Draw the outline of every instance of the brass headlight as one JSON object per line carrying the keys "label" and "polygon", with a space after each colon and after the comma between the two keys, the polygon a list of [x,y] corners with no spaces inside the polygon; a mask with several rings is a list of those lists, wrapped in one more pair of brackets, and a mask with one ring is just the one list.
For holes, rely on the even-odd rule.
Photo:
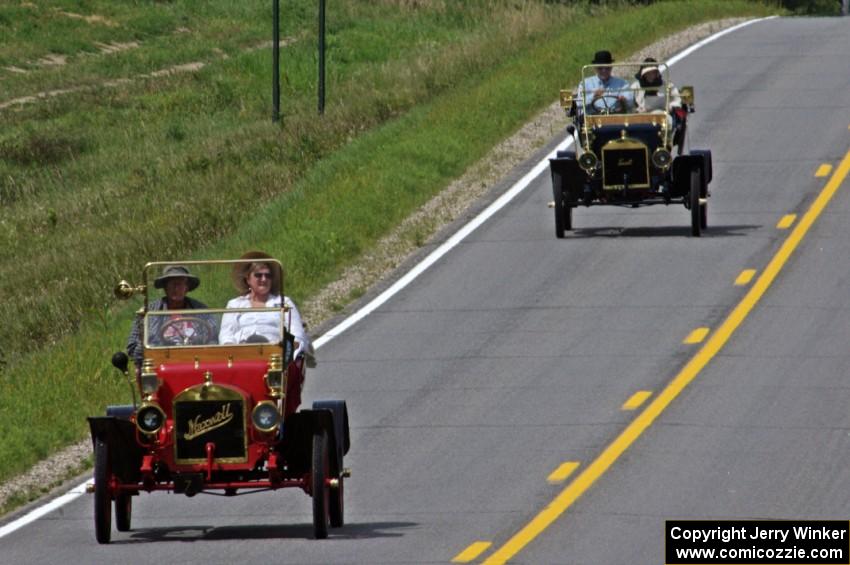
{"label": "brass headlight", "polygon": [[652,161],[654,166],[660,169],[665,169],[670,166],[672,161],[672,157],[669,151],[662,147],[657,148],[652,155]]}
{"label": "brass headlight", "polygon": [[136,414],[136,423],[138,430],[145,434],[156,434],[164,425],[166,417],[162,409],[156,403],[146,403],[141,406]]}
{"label": "brass headlight", "polygon": [[593,152],[589,151],[585,151],[578,159],[579,166],[586,171],[589,172],[595,169],[597,165],[598,161],[597,157]]}
{"label": "brass headlight", "polygon": [[256,429],[262,432],[272,432],[277,428],[280,422],[280,416],[276,404],[270,401],[262,401],[255,406],[252,413],[252,422]]}

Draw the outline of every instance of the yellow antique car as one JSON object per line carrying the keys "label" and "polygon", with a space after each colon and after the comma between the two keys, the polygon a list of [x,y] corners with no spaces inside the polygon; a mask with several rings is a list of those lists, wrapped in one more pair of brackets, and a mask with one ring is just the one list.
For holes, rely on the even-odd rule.
{"label": "yellow antique car", "polygon": [[[685,150],[688,114],[694,111],[693,87],[675,88],[670,81],[668,66],[662,62],[616,63],[604,65],[620,76],[635,77],[633,81],[621,78],[612,82],[617,88],[593,89],[594,79],[600,65],[585,65],[582,70],[582,80],[576,90],[561,90],[561,102],[571,120],[566,131],[576,139],[574,149],[560,152],[550,162],[553,189],[556,237],[563,238],[566,230],[572,230],[572,210],[580,206],[614,206],[635,207],[660,204],[683,204],[690,213],[692,236],[699,236],[707,226],[708,186],[712,178],[712,163],[710,150]],[[652,87],[642,83],[641,78],[650,74],[659,77]]]}

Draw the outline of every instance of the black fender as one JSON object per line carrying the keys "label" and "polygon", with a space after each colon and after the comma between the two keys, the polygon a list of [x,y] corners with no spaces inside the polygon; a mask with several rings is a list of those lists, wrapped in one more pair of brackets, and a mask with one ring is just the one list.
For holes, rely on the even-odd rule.
{"label": "black fender", "polygon": [[312,410],[327,410],[331,412],[333,420],[334,432],[334,436],[337,440],[337,444],[340,451],[341,455],[347,454],[350,448],[349,422],[346,402],[341,400],[318,400],[313,402]]}
{"label": "black fender", "polygon": [[114,416],[88,417],[93,446],[98,439],[107,445],[111,468],[113,472],[123,483],[137,483],[140,479],[140,469],[144,451],[138,444],[136,440],[136,425],[128,419]]}
{"label": "black fender", "polygon": [[708,184],[712,181],[713,175],[712,156],[710,150],[704,149],[695,149],[691,151],[691,155],[700,155],[703,157],[702,178],[702,188],[704,193],[700,195],[705,197],[706,195]]}
{"label": "black fender", "polygon": [[556,158],[549,160],[552,179],[553,194],[553,198],[558,199],[558,194],[564,194],[566,197],[566,201],[574,203],[580,200],[582,193],[582,188],[587,176],[585,172],[580,168],[574,151],[559,151]]}
{"label": "black fender", "polygon": [[280,445],[280,450],[286,462],[288,469],[296,473],[308,471],[311,466],[312,438],[315,433],[323,431],[327,433],[330,458],[331,473],[338,476],[343,470],[343,455],[348,452],[350,446],[347,409],[344,401],[315,401],[312,409],[305,409],[290,415],[286,420],[282,443]]}
{"label": "black fender", "polygon": [[701,197],[706,197],[708,184],[712,178],[712,162],[710,150],[693,150],[688,154],[681,155],[674,158],[672,166],[673,186],[673,196],[686,196],[690,189],[690,174],[694,171],[699,171],[701,178]]}

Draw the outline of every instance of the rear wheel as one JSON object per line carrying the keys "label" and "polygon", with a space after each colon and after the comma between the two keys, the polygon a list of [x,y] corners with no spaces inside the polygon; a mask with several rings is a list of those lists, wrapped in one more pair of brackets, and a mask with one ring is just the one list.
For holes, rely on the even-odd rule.
{"label": "rear wheel", "polygon": [[328,537],[329,510],[329,489],[327,480],[329,475],[329,463],[327,439],[326,431],[322,431],[313,434],[311,479],[314,535],[316,539],[323,539]]}
{"label": "rear wheel", "polygon": [[94,494],[94,515],[96,539],[99,544],[109,544],[111,537],[111,511],[112,503],[109,483],[111,475],[109,460],[108,445],[103,441],[99,439],[95,443],[95,453],[94,476],[95,485]]}
{"label": "rear wheel", "polygon": [[115,500],[115,507],[116,529],[121,532],[125,532],[130,531],[131,527],[132,503],[132,496],[128,494],[119,494]]}
{"label": "rear wheel", "polygon": [[700,174],[701,181],[700,182],[700,195],[703,200],[703,203],[700,207],[700,221],[701,229],[704,230],[707,228],[707,218],[708,200],[708,196],[707,183],[703,182],[702,178],[702,174]]}
{"label": "rear wheel", "polygon": [[689,201],[691,216],[692,236],[699,237],[701,233],[702,222],[701,215],[702,215],[700,203],[700,170],[691,171],[690,182]]}

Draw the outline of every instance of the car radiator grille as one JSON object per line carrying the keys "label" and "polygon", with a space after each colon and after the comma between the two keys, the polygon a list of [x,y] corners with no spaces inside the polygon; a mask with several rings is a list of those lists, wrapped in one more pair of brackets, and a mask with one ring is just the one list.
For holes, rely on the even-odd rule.
{"label": "car radiator grille", "polygon": [[643,147],[629,148],[603,149],[603,186],[608,189],[639,188],[649,188],[647,148]]}
{"label": "car radiator grille", "polygon": [[244,411],[244,403],[240,400],[228,399],[226,400],[207,400],[178,402],[174,404],[176,460],[181,463],[202,462],[207,460],[206,445],[212,442],[215,446],[214,457],[217,462],[237,462],[246,460],[246,433]]}

